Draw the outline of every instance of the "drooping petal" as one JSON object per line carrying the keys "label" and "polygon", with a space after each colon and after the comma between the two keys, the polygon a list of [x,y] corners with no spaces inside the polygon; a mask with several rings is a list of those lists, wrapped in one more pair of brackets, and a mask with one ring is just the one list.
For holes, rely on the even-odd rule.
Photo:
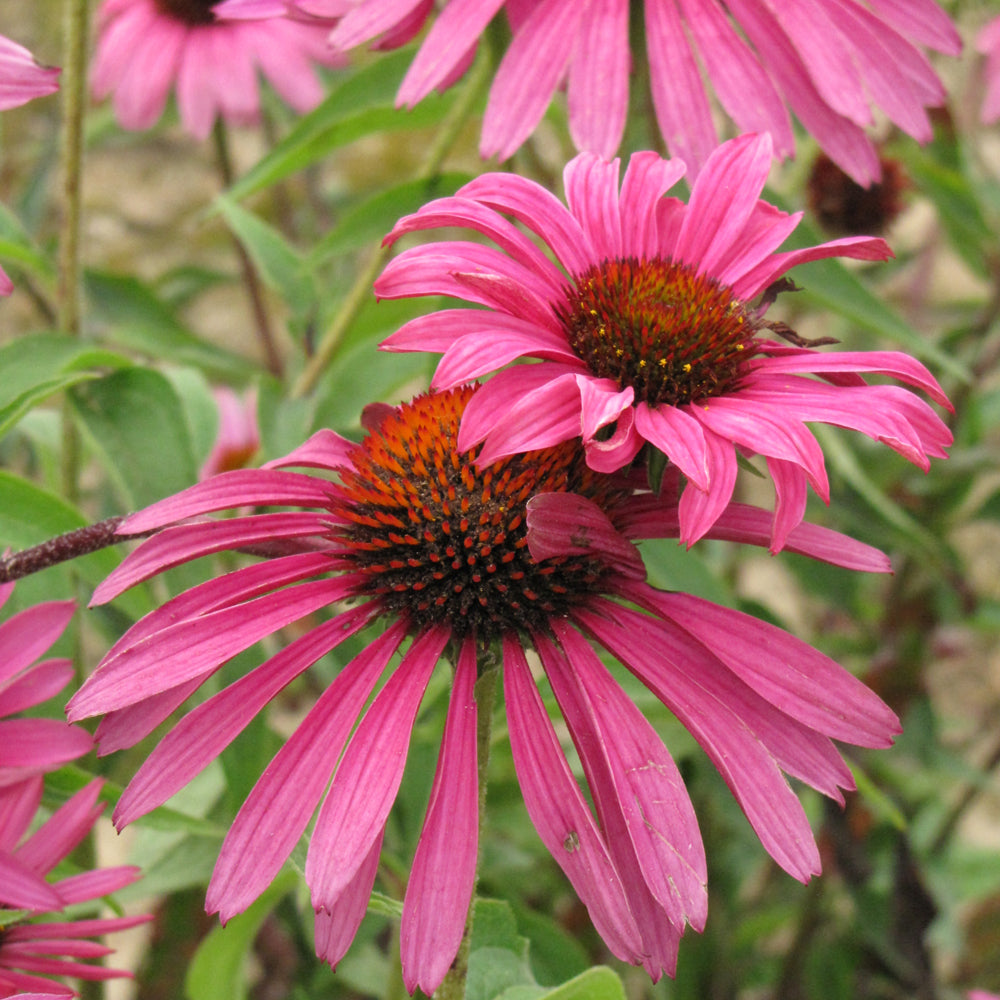
{"label": "drooping petal", "polygon": [[425,822],[412,865],[405,896],[400,931],[400,955],[405,986],[411,995],[417,986],[430,997],[444,978],[458,951],[474,887],[478,846],[479,806],[477,768],[477,705],[474,695],[477,650],[474,641],[464,641],[456,667],[446,723]]}

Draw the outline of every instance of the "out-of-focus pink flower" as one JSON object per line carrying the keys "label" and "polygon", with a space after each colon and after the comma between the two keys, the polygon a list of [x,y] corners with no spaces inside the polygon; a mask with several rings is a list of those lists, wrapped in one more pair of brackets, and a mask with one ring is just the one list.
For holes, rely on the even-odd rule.
{"label": "out-of-focus pink flower", "polygon": [[[688,204],[664,194],[684,173],[684,164],[650,152],[633,154],[619,189],[619,164],[581,153],[564,170],[567,207],[541,186],[513,174],[482,174],[451,197],[434,201],[397,223],[386,242],[422,229],[464,226],[493,241],[497,248],[466,241],[437,242],[406,250],[390,262],[374,286],[382,299],[441,294],[488,308],[450,309],[415,318],[386,340],[384,349],[444,351],[433,382],[439,388],[462,383],[526,357],[540,362],[504,368],[486,384],[465,413],[458,445],[463,451],[483,442],[479,463],[582,436],[592,468],[611,472],[629,464],[645,444],[661,451],[689,480],[680,502],[681,540],[690,545],[705,533],[730,501],[737,476],[737,453],[764,455],[778,495],[771,547],[776,552],[803,517],[808,484],[828,502],[828,484],[822,450],[806,424],[823,422],[862,431],[926,470],[930,456],[943,457],[952,435],[927,403],[899,386],[867,384],[859,373],[886,375],[919,387],[943,407],[951,405],[925,366],[901,352],[827,352],[778,341],[764,315],[772,286],[795,264],[835,256],[881,261],[892,254],[882,238],[850,237],[789,252],[775,252],[801,219],[759,199],[771,162],[771,141],[766,135],[735,138],[718,148],[697,178]],[[552,260],[507,217],[536,233],[557,260]]]}
{"label": "out-of-focus pink flower", "polygon": [[257,405],[256,392],[251,392],[244,399],[227,386],[214,389],[219,419],[218,429],[215,442],[199,473],[199,478],[204,479],[219,473],[244,467],[260,447],[260,436],[256,413]]}
{"label": "out-of-focus pink flower", "polygon": [[[351,603],[191,711],[164,737],[125,790],[113,817],[120,828],[163,802],[212,761],[282,688],[345,639],[380,619],[385,629],[339,673],[259,779],[226,838],[208,890],[208,907],[226,919],[248,906],[268,885],[319,810],[305,864],[316,920],[316,951],[334,965],[349,947],[372,891],[385,822],[402,777],[411,729],[432,672],[450,648],[454,677],[437,772],[402,911],[401,954],[406,987],[433,993],[456,955],[473,887],[477,847],[476,676],[500,646],[508,726],[518,778],[535,828],[578,892],[612,952],[657,976],[674,970],[679,939],[687,924],[700,929],[706,918],[706,864],[696,819],[678,770],[659,737],[601,662],[591,641],[611,652],[677,714],[719,768],[769,853],[802,881],[819,870],[819,856],[805,815],[782,771],[837,799],[854,781],[830,739],[873,747],[888,746],[899,727],[895,716],[870,690],[824,655],[773,626],[693,597],[652,589],[632,538],[677,536],[676,477],[668,471],[660,497],[637,491],[631,479],[592,471],[577,440],[483,465],[457,445],[460,418],[476,391],[466,386],[366,411],[367,436],[357,446],[326,430],[268,467],[219,475],[126,519],[121,531],[161,530],[137,548],[94,594],[97,604],[166,569],[212,552],[286,540],[287,554],[227,574],[181,594],[137,623],[113,648],[69,704],[70,719],[104,715],[97,732],[102,753],[132,745],[163,721],[228,659],[284,626]],[[802,553],[858,569],[888,570],[883,554],[834,532],[802,523],[789,534],[789,545]],[[573,777],[526,660],[525,650],[537,651],[580,756],[596,809],[594,817]],[[760,545],[768,535],[769,513],[733,503],[716,521],[715,536]],[[313,508],[191,523],[191,517],[249,505]],[[366,712],[364,708],[399,649],[405,650]],[[321,476],[283,471],[287,466],[315,467]]]}
{"label": "out-of-focus pink flower", "polygon": [[[26,836],[40,805],[43,779],[37,777],[0,789],[0,877],[3,887],[3,901],[0,905],[0,997],[25,993],[66,997],[76,992],[53,976],[102,981],[131,974],[85,961],[112,953],[112,949],[87,939],[129,928],[149,920],[148,916],[68,920],[58,912],[69,906],[99,901],[103,897],[133,883],[140,875],[140,869],[130,866],[91,870],[49,882],[46,877],[85,837],[104,808],[97,802],[102,783],[95,780],[71,798],[36,830]],[[32,911],[32,918],[9,921],[3,909]]]}
{"label": "out-of-focus pink flower", "polygon": [[327,28],[283,18],[228,21],[216,19],[212,0],[104,0],[99,11],[97,44],[92,71],[92,90],[98,100],[112,94],[117,119],[127,129],[148,129],[159,119],[171,89],[175,87],[181,119],[186,129],[198,139],[208,135],[217,116],[237,125],[257,122],[260,108],[257,74],[262,73],[287,103],[300,112],[310,110],[321,101],[324,91],[313,64],[338,65],[344,61],[326,44]]}
{"label": "out-of-focus pink flower", "polygon": [[[72,663],[65,659],[52,659],[35,662],[59,637],[74,614],[74,601],[50,601],[27,608],[0,624],[0,789],[52,769],[89,752],[93,743],[91,736],[82,728],[68,725],[65,721],[45,718],[13,718],[17,714],[55,696],[73,677]],[[0,608],[6,601],[15,587],[13,583],[0,585]]]}
{"label": "out-of-focus pink flower", "polygon": [[985,78],[986,90],[981,111],[982,122],[989,124],[1000,120],[1000,16],[985,25],[976,38],[976,49],[986,56]]}
{"label": "out-of-focus pink flower", "polygon": [[48,95],[58,90],[59,69],[38,64],[30,52],[26,48],[0,34],[0,111],[19,106],[35,98]]}
{"label": "out-of-focus pink flower", "polygon": [[[832,158],[862,185],[879,178],[878,158],[866,132],[876,106],[901,129],[923,142],[933,134],[925,109],[943,103],[944,89],[920,46],[955,55],[962,49],[959,34],[934,0],[726,0],[649,0],[642,4],[652,100],[666,146],[697,174],[718,142],[707,82],[717,101],[741,131],[769,131],[777,154],[786,156],[795,148],[789,110]],[[633,60],[629,42],[630,0],[449,0],[436,6],[431,0],[288,0],[287,6],[304,13],[343,16],[332,36],[333,45],[346,50],[374,39],[378,48],[392,48],[410,41],[437,8],[436,16],[398,92],[398,104],[411,107],[434,90],[448,87],[466,70],[489,23],[503,9],[510,23],[512,41],[501,59],[489,96],[481,144],[482,155],[510,156],[537,126],[557,89],[566,87],[571,135],[578,149],[610,159],[622,141],[629,101],[629,77]],[[260,10],[263,0],[226,0],[228,12]]]}

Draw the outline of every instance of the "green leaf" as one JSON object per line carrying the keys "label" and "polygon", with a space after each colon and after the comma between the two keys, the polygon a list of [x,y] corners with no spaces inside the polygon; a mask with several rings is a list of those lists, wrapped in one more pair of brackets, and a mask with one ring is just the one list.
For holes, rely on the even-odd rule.
{"label": "green leaf", "polygon": [[624,986],[618,975],[611,969],[605,966],[600,966],[589,969],[571,980],[552,990],[543,994],[541,1000],[625,1000]]}
{"label": "green leaf", "polygon": [[317,108],[300,119],[286,137],[229,189],[228,196],[234,200],[241,200],[323,159],[333,150],[365,135],[393,130],[421,128],[436,124],[443,117],[454,99],[453,95],[430,95],[411,111],[396,110],[394,106],[395,93],[412,58],[412,50],[403,49],[387,55],[353,73]]}
{"label": "green leaf", "polygon": [[278,293],[296,314],[307,314],[312,310],[316,296],[314,284],[298,252],[292,248],[278,231],[228,197],[222,196],[216,200],[216,205],[232,231],[255,263],[264,282]]}
{"label": "green leaf", "polygon": [[113,480],[117,482],[131,508],[144,506],[193,484],[197,478],[197,470],[187,424],[179,398],[170,383],[163,375],[148,369],[133,367],[75,388],[70,396],[75,412],[92,437]]}
{"label": "green leaf", "polygon": [[503,900],[479,899],[475,904],[466,991],[466,1000],[493,1000],[513,986],[537,986],[528,963],[528,940],[518,933],[516,919],[510,904]]}
{"label": "green leaf", "polygon": [[256,371],[254,364],[248,360],[200,339],[188,330],[165,304],[143,283],[132,277],[92,271],[86,274],[85,284],[95,315],[105,324],[104,337],[116,344],[158,359],[195,367],[209,374],[216,374],[224,379],[242,381],[252,377]]}
{"label": "green leaf", "polygon": [[248,994],[248,978],[245,967],[254,941],[266,918],[277,903],[296,886],[298,880],[294,873],[285,872],[244,912],[234,917],[224,926],[216,926],[200,945],[192,961],[185,979],[185,993],[189,1000],[243,1000]]}
{"label": "green leaf", "polygon": [[122,367],[130,363],[125,357],[70,337],[58,334],[39,334],[21,337],[0,349],[0,372],[4,373],[0,385],[0,437],[36,405],[54,393],[84,381],[98,377],[101,369]]}
{"label": "green leaf", "polygon": [[55,269],[52,262],[35,247],[17,216],[6,207],[0,203],[0,259],[7,263],[18,265],[30,274],[49,281],[54,277]]}
{"label": "green leaf", "polygon": [[388,233],[399,219],[418,210],[424,204],[434,199],[452,195],[473,177],[469,173],[450,172],[423,180],[409,181],[377,192],[358,202],[342,215],[335,228],[312,249],[309,259],[314,263],[319,263],[334,255],[342,254],[369,247]]}

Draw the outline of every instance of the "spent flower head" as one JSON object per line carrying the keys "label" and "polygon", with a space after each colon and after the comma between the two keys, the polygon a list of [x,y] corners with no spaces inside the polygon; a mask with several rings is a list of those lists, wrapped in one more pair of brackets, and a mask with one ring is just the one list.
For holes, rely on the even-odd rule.
{"label": "spent flower head", "polygon": [[[676,506],[626,479],[593,471],[577,439],[486,463],[458,444],[460,421],[477,392],[467,385],[368,410],[360,444],[323,430],[286,457],[257,470],[225,472],[131,516],[121,531],[156,531],[96,591],[99,603],[172,566],[224,549],[270,547],[274,557],[208,581],[168,601],[123,635],[70,703],[70,718],[104,715],[97,732],[102,753],[132,745],[152,731],[230,658],[295,621],[309,626],[272,657],[196,707],[169,730],[122,794],[113,818],[120,827],[162,803],[208,765],[286,685],[344,640],[376,622],[381,628],[336,676],[265,770],[227,833],[208,891],[208,907],[226,919],[248,906],[274,878],[318,810],[304,869],[316,915],[316,951],[334,965],[350,945],[372,891],[387,817],[401,781],[412,727],[433,671],[451,662],[452,689],[430,802],[402,907],[401,954],[405,984],[432,994],[456,956],[474,884],[478,837],[476,680],[495,656],[501,664],[512,755],[528,812],[542,839],[577,891],[611,951],[656,976],[674,970],[679,939],[686,926],[703,927],[707,908],[705,852],[685,786],[667,748],[600,659],[595,646],[610,652],[678,715],[720,770],[767,850],[790,873],[803,881],[819,870],[819,856],[804,811],[785,779],[786,771],[837,800],[853,779],[831,740],[886,747],[899,729],[895,715],[864,685],[821,653],[771,625],[682,593],[663,593],[648,585],[633,538],[677,536]],[[879,552],[831,531],[802,524],[788,538],[797,551],[854,568],[885,571],[889,564]],[[594,812],[575,781],[529,666],[527,652],[537,653],[584,766]],[[716,521],[718,537],[759,544],[767,538],[768,513],[733,503]],[[207,521],[201,515],[255,505],[303,508]],[[676,478],[668,472],[662,492],[676,491]]]}

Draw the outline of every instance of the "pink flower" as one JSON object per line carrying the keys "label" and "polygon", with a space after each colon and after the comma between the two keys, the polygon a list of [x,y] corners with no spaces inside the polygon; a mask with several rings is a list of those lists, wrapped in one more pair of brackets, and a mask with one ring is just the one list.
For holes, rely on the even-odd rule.
{"label": "pink flower", "polygon": [[[541,186],[513,174],[482,174],[450,198],[436,200],[396,224],[387,243],[414,231],[444,226],[469,228],[498,246],[454,240],[416,247],[397,255],[374,285],[379,298],[442,294],[488,308],[445,310],[411,320],[382,345],[387,349],[444,351],[433,382],[439,388],[461,383],[528,356],[540,363],[506,368],[489,381],[466,411],[458,445],[463,451],[483,442],[480,463],[582,436],[591,467],[606,472],[627,466],[646,443],[663,453],[688,479],[680,504],[681,539],[689,545],[703,535],[732,498],[738,453],[763,455],[778,493],[771,549],[777,551],[804,514],[807,482],[826,501],[828,485],[821,448],[805,424],[818,421],[855,429],[885,443],[924,469],[951,441],[950,432],[925,402],[896,385],[867,385],[858,372],[883,374],[920,387],[939,404],[950,405],[939,385],[921,363],[899,352],[824,352],[777,341],[771,334],[788,329],[765,322],[764,313],[782,275],[795,264],[836,255],[876,261],[892,255],[883,239],[856,236],[794,251],[775,253],[800,220],[759,199],[771,160],[771,140],[765,135],[740,137],[718,147],[697,179],[688,203],[663,195],[684,174],[684,164],[649,152],[632,155],[619,192],[619,164],[581,153],[564,170],[567,208]],[[525,225],[551,250],[555,262],[505,216]]]}
{"label": "pink flower", "polygon": [[39,65],[27,49],[0,34],[0,111],[7,110],[21,105],[35,98],[52,94],[58,90],[59,69]]}
{"label": "pink flower", "polygon": [[1000,120],[1000,17],[997,17],[986,25],[979,33],[976,39],[976,50],[986,55],[986,66],[985,70],[986,90],[981,111],[982,122],[989,124]]}
{"label": "pink flower", "polygon": [[260,447],[260,436],[256,413],[257,406],[256,393],[252,392],[243,400],[232,389],[222,387],[214,390],[219,419],[217,435],[213,447],[199,471],[199,478],[204,479],[221,472],[244,467]]}
{"label": "pink flower", "polygon": [[[27,608],[0,624],[0,789],[60,766],[89,752],[92,747],[92,738],[86,731],[60,720],[41,718],[12,718],[16,714],[41,703],[58,694],[74,676],[70,660],[56,659],[35,662],[59,637],[74,614],[74,601],[50,601]],[[14,590],[14,583],[0,585],[0,608]]]}
{"label": "pink flower", "polygon": [[[91,829],[104,807],[97,802],[102,782],[93,781],[64,804],[35,831],[26,836],[40,805],[43,781],[40,776],[0,789],[0,876],[3,886],[3,902],[0,906],[0,996],[6,997],[27,992],[66,997],[76,992],[52,976],[97,980],[126,977],[131,974],[84,961],[110,954],[113,950],[88,939],[146,922],[148,917],[67,920],[59,911],[67,907],[94,902],[133,883],[139,876],[139,869],[129,866],[86,871],[51,882],[44,877],[69,855]],[[35,914],[29,920],[3,912],[5,908],[27,910],[55,918],[39,922]]]}
{"label": "pink flower", "polygon": [[[888,745],[899,728],[895,716],[872,692],[831,660],[775,627],[684,594],[664,594],[645,584],[644,565],[630,539],[677,534],[676,516],[665,497],[651,498],[624,478],[592,472],[575,440],[485,466],[457,448],[459,421],[475,390],[463,387],[366,412],[367,435],[358,446],[324,430],[286,457],[259,470],[226,472],[129,517],[121,531],[161,530],[138,547],[94,593],[99,604],[165,569],[214,551],[286,543],[285,553],[191,588],[141,620],[115,645],[68,706],[71,719],[105,714],[97,733],[102,753],[132,745],[165,719],[228,659],[284,627],[335,606],[336,613],[190,712],[166,734],[125,790],[113,816],[119,828],[165,801],[217,756],[280,690],[343,640],[380,620],[383,628],[326,689],[254,787],[225,839],[208,891],[207,906],[227,919],[250,904],[272,880],[319,809],[304,868],[316,916],[316,951],[333,965],[343,956],[364,914],[375,876],[384,825],[403,774],[410,733],[429,678],[444,657],[452,662],[453,685],[430,803],[402,907],[401,954],[406,987],[433,993],[456,955],[473,888],[477,849],[476,676],[500,649],[513,758],[529,813],[542,839],[575,887],[612,952],[657,976],[674,970],[679,939],[687,923],[700,930],[706,918],[706,863],[694,813],[671,754],[592,649],[591,640],[610,651],[676,713],[719,767],[768,851],[791,875],[804,880],[819,870],[819,857],[805,814],[781,772],[786,771],[836,799],[854,783],[830,738],[873,747]],[[801,524],[788,538],[800,552],[859,569],[888,570],[883,554],[829,530]],[[570,770],[524,656],[527,648],[537,651],[584,766],[597,815],[593,816]],[[767,534],[768,513],[734,504],[718,520],[718,536],[759,544]],[[248,505],[315,508],[206,521],[186,519]],[[315,467],[321,476],[281,471],[285,466]]]}
{"label": "pink flower", "polygon": [[[873,104],[901,129],[923,142],[933,134],[924,108],[944,103],[944,88],[919,46],[955,55],[962,49],[959,35],[945,13],[931,0],[726,0],[649,0],[642,4],[651,94],[660,130],[671,151],[698,172],[718,142],[706,80],[718,103],[742,131],[770,132],[776,153],[785,156],[795,149],[789,110],[830,156],[862,185],[879,178],[878,158],[864,130],[873,123]],[[410,41],[436,8],[440,8],[397,94],[398,104],[411,107],[434,90],[448,87],[465,71],[487,26],[503,8],[513,36],[492,84],[483,127],[481,154],[508,158],[536,128],[557,89],[566,87],[570,133],[577,148],[610,159],[622,141],[629,101],[629,78],[634,57],[629,48],[630,0],[455,0],[437,5],[427,0],[288,0],[293,9],[342,17],[330,40],[345,50],[376,38],[378,48],[392,48]],[[227,9],[259,9],[262,0],[228,0]]]}
{"label": "pink flower", "polygon": [[281,18],[263,20],[223,21],[216,19],[213,0],[104,0],[99,13],[97,44],[92,73],[92,89],[97,100],[112,94],[116,115],[122,126],[129,129],[151,128],[163,112],[170,89],[175,85],[182,124],[200,140],[208,136],[217,115],[234,124],[255,123],[259,116],[258,70],[267,78],[281,97],[297,111],[309,111],[321,101],[324,91],[312,64],[336,65],[341,61],[326,45],[326,28]]}

